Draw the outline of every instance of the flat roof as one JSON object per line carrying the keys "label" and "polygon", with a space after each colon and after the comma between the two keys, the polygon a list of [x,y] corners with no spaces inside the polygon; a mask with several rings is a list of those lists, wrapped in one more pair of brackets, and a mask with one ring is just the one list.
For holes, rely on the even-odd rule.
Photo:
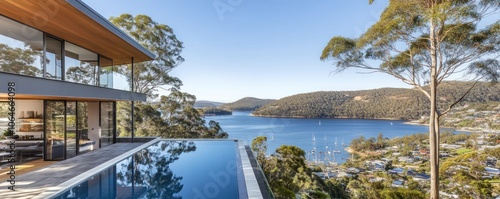
{"label": "flat roof", "polygon": [[128,35],[115,26],[105,18],[80,0],[61,0],[41,1],[37,0],[11,1],[9,0],[0,2],[0,14],[29,26],[77,45],[109,58],[113,59],[115,65],[130,63],[133,57],[135,62],[140,62],[153,60],[156,56]]}

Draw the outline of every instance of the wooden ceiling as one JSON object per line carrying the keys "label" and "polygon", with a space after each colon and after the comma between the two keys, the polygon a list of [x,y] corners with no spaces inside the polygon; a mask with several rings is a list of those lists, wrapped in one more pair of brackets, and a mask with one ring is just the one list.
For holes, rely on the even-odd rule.
{"label": "wooden ceiling", "polygon": [[[144,52],[145,49],[139,49],[110,30],[69,3],[65,0],[0,0],[0,14],[55,36],[102,55],[112,59],[115,65],[130,63],[133,56],[134,62],[151,61],[154,55]],[[67,0],[79,3],[81,2],[77,0]],[[101,16],[94,12],[91,10],[95,16]]]}

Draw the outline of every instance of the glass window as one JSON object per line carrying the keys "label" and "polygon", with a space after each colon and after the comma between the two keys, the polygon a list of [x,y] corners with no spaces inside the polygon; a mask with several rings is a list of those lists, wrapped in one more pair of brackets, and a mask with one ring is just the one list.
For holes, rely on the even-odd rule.
{"label": "glass window", "polygon": [[43,66],[42,62],[43,52],[43,33],[37,30],[4,17],[0,15],[0,71],[24,75],[39,77],[43,77]]}
{"label": "glass window", "polygon": [[[0,133],[3,133],[5,129],[7,129],[9,127],[8,124],[8,116],[9,110],[8,112],[9,105],[8,107],[8,102],[4,101],[0,101]],[[4,134],[0,134],[0,138],[2,135]]]}
{"label": "glass window", "polygon": [[46,44],[46,57],[45,61],[46,67],[46,75],[45,77],[49,79],[56,79],[61,80],[62,76],[61,74],[62,72],[62,42],[49,36],[46,36],[45,40]]}
{"label": "glass window", "polygon": [[125,64],[123,65],[114,65],[113,68],[113,88],[127,91],[131,91],[131,86],[130,82],[131,78],[130,79],[131,74],[130,73],[131,69],[131,65],[129,64]]}
{"label": "glass window", "polygon": [[65,141],[64,137],[65,131],[65,109],[66,109],[64,101],[46,101],[45,114],[46,112],[46,145],[45,149],[46,153],[46,160],[63,160],[65,151],[64,149]]}
{"label": "glass window", "polygon": [[98,139],[93,139],[90,135],[89,137],[88,120],[89,120],[88,116],[89,112],[88,107],[88,102],[78,102],[77,105],[77,111],[78,115],[77,120],[78,121],[77,136],[79,136],[79,154],[83,153],[84,152],[90,151],[97,147]]}
{"label": "glass window", "polygon": [[98,64],[98,56],[97,54],[80,47],[68,42],[65,42],[65,80],[72,82],[92,85],[96,85],[97,79],[96,67]]}
{"label": "glass window", "polygon": [[113,64],[112,60],[101,56],[99,58],[99,86],[103,87],[112,88],[113,88]]}
{"label": "glass window", "polygon": [[100,129],[101,147],[104,147],[113,143],[113,137],[115,124],[114,115],[115,110],[114,109],[114,102],[101,102],[100,109]]}
{"label": "glass window", "polygon": [[75,101],[67,101],[66,106],[66,159],[76,156],[76,147],[77,147],[76,143],[77,121],[77,102]]}

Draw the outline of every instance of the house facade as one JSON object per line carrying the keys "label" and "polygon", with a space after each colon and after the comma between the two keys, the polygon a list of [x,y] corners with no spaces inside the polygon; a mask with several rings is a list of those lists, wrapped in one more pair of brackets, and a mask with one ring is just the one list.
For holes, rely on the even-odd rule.
{"label": "house facade", "polygon": [[[133,75],[134,63],[153,60],[156,56],[85,4],[79,0],[65,0],[43,1],[34,0],[20,1],[7,1],[0,2],[0,102],[5,108],[8,100],[8,82],[15,82],[15,133],[20,137],[16,139],[17,153],[21,156],[43,156],[44,160],[62,160],[115,143],[117,138],[116,117],[116,101],[146,101],[146,95],[133,92]],[[0,123],[2,118],[5,124],[5,109],[2,117],[0,112]]]}

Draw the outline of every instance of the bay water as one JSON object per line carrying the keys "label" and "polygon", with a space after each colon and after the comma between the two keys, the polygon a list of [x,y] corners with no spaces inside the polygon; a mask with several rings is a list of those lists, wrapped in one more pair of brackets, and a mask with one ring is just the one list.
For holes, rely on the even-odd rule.
{"label": "bay water", "polygon": [[[380,132],[384,137],[391,138],[400,137],[411,134],[428,132],[428,127],[426,126],[405,124],[405,121],[399,120],[382,120],[360,119],[316,119],[294,118],[271,118],[251,116],[251,112],[233,112],[233,115],[227,116],[205,116],[206,121],[213,120],[219,122],[223,130],[229,134],[229,138],[243,140],[246,144],[250,145],[252,140],[258,136],[266,136],[268,144],[267,154],[274,153],[275,149],[282,145],[293,145],[299,147],[308,153],[307,158],[312,160],[311,151],[315,149],[317,154],[332,154],[327,157],[329,161],[334,160],[338,163],[343,163],[351,156],[345,149],[350,143],[352,139],[362,136],[366,138],[377,137]],[[331,150],[338,150],[339,152],[335,153]],[[325,152],[330,151],[330,153]]]}

